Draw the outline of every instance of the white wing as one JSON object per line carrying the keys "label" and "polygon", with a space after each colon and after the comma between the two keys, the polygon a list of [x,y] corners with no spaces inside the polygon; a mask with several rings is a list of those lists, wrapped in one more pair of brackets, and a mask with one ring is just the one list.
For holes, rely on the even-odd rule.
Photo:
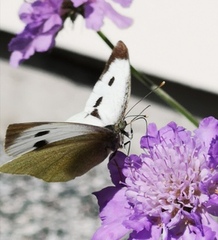
{"label": "white wing", "polygon": [[111,131],[105,128],[94,126],[76,123],[56,122],[46,122],[42,123],[27,123],[13,124],[8,126],[6,137],[5,147],[8,154],[9,155],[14,157],[36,149],[41,147],[61,140],[75,137],[92,133],[97,133]]}
{"label": "white wing", "polygon": [[73,116],[66,121],[71,122],[76,122],[94,125],[98,126],[102,126],[113,125],[117,123],[122,119],[123,119],[128,102],[130,94],[131,85],[130,76],[130,67],[128,54],[128,50],[123,42],[119,41],[113,51],[108,61],[102,74],[99,79],[95,85],[91,94],[86,104],[84,111],[80,113]]}

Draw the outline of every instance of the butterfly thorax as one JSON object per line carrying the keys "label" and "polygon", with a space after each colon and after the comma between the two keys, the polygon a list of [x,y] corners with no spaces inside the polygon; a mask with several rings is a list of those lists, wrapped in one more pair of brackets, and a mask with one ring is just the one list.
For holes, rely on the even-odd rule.
{"label": "butterfly thorax", "polygon": [[107,128],[118,134],[121,134],[119,133],[126,135],[124,132],[126,131],[124,131],[127,125],[127,122],[125,120],[121,120],[123,121],[119,121],[117,124],[111,125],[104,126]]}
{"label": "butterfly thorax", "polygon": [[123,141],[124,135],[128,137],[129,136],[128,132],[125,131],[126,125],[127,127],[127,122],[124,120],[121,121],[114,125],[109,125],[104,128],[106,128],[111,130],[116,136],[116,140],[114,146],[114,151],[123,146]]}

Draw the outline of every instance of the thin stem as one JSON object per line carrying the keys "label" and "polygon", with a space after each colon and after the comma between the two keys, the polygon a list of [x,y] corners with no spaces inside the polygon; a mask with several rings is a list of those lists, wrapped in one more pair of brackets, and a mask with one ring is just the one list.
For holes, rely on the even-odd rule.
{"label": "thin stem", "polygon": [[199,126],[199,123],[195,117],[185,108],[177,101],[173,98],[167,93],[163,90],[164,89],[159,88],[155,91],[156,95],[157,95],[162,99],[170,106],[182,114],[191,122],[197,127]]}
{"label": "thin stem", "polygon": [[[162,89],[159,88],[155,90],[154,93],[162,99],[170,106],[174,109],[179,112],[183,115],[191,122],[196,126],[200,125],[199,124],[195,117],[186,109],[179,103],[168,94]],[[157,85],[149,78],[146,75],[139,73],[132,65],[131,68],[132,75],[144,85],[152,91],[155,88],[157,88]],[[112,49],[114,48],[114,46],[110,40],[100,31],[97,32],[97,33],[108,46]]]}
{"label": "thin stem", "polygon": [[114,46],[110,40],[100,31],[97,32],[97,33],[108,46],[112,49],[114,48]]}

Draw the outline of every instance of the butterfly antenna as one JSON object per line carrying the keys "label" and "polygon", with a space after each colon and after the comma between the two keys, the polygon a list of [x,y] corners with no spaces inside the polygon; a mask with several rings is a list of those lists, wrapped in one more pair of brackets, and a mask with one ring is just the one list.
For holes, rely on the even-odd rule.
{"label": "butterfly antenna", "polygon": [[[153,89],[147,94],[142,98],[135,103],[126,113],[125,116],[126,116],[131,112],[129,111],[133,111],[131,110],[136,106],[142,101],[146,98],[152,93],[158,89],[165,85],[165,81],[162,81],[160,85],[155,87],[154,89]],[[146,110],[148,108],[146,107],[142,112]]]}
{"label": "butterfly antenna", "polygon": [[146,115],[142,113],[152,105],[149,105],[145,107],[140,113],[136,115],[132,115],[133,119],[130,121],[133,122],[136,120],[141,119],[146,119]]}
{"label": "butterfly antenna", "polygon": [[[141,120],[141,119],[145,121],[146,128],[145,129],[147,128],[147,122],[146,115],[141,114],[139,115],[131,116],[134,118],[128,123],[126,124],[129,125],[130,129],[130,132],[128,132],[128,135],[125,135],[131,140],[133,137],[133,130],[132,126],[133,122],[138,121],[136,120]],[[130,142],[131,144],[131,141],[126,142],[128,143]],[[146,108],[143,110],[144,111]],[[126,145],[125,143],[124,146]]]}
{"label": "butterfly antenna", "polygon": [[144,111],[148,109],[151,105],[149,105],[145,107],[139,114],[135,115],[130,115],[126,116],[126,120],[128,118],[135,118],[139,116],[144,116],[145,117],[147,116],[143,114]]}

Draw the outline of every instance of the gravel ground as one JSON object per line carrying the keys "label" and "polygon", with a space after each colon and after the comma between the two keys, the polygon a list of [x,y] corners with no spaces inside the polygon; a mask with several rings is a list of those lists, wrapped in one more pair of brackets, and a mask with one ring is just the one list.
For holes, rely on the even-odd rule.
{"label": "gravel ground", "polygon": [[[14,176],[5,174],[0,176],[1,182],[0,188],[1,196],[0,201],[1,233],[0,231],[1,240],[52,240],[61,239],[65,240],[74,239],[90,239],[95,230],[99,226],[98,213],[98,209],[95,197],[91,193],[98,190],[107,185],[107,178],[104,177],[106,169],[105,163],[94,169],[84,176],[72,181],[65,183],[47,183],[37,179],[27,176]],[[3,155],[1,159],[5,161],[7,157]]]}

